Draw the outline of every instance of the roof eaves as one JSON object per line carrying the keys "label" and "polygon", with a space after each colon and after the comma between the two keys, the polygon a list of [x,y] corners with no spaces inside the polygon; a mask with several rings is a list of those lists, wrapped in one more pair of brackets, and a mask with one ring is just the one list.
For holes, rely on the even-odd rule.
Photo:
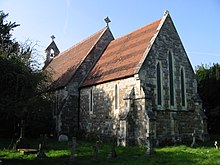
{"label": "roof eaves", "polygon": [[96,82],[84,84],[81,85],[80,88],[83,88],[97,85],[102,84],[109,82],[110,82],[123,79],[127,78],[132,77],[135,75],[133,74],[129,74],[125,76],[123,76],[116,78],[111,79],[98,82]]}
{"label": "roof eaves", "polygon": [[[102,31],[101,35],[100,35],[101,37],[104,32],[105,30],[106,32],[107,27],[104,27],[104,28],[100,30],[94,34],[87,38],[77,43],[64,51],[58,55],[54,57],[55,58],[53,59],[58,58],[67,52],[71,50],[75,47],[89,39],[94,36],[101,31]],[[99,38],[100,38],[99,36],[98,40]],[[97,39],[97,41],[95,43],[98,41]]]}
{"label": "roof eaves", "polygon": [[135,70],[134,74],[140,73],[139,72],[140,70],[142,65],[144,62],[151,48],[154,43],[154,42],[158,35],[161,29],[161,28],[163,25],[165,21],[169,15],[169,11],[167,10],[166,10],[163,15],[163,17],[162,17],[158,26],[156,30],[156,32],[153,37],[152,37],[148,46],[144,53],[143,57],[142,58],[138,64]]}

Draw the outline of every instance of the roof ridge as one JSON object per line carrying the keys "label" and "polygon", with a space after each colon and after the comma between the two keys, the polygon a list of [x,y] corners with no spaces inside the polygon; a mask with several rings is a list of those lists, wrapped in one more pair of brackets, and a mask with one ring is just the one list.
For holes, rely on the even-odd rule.
{"label": "roof ridge", "polygon": [[[107,29],[109,29],[109,27],[107,26],[105,27],[92,35],[85,39],[75,45],[71,47],[72,49],[76,47],[82,43],[90,39],[96,35],[99,34],[98,38],[96,40],[85,55],[78,64],[75,69],[75,70],[79,70],[78,69],[88,56],[88,55],[94,47],[96,44],[100,39]],[[70,78],[68,82],[65,82],[67,83],[71,80]],[[72,75],[73,76],[75,73]]]}
{"label": "roof ridge", "polygon": [[[87,40],[88,40],[99,33],[102,33],[99,35],[102,35],[105,30],[109,28],[106,26],[105,27],[95,33],[88,37],[84,39],[72,46],[61,53],[54,57],[54,59],[58,58],[67,52],[81,44]],[[100,38],[99,36],[98,40]]]}
{"label": "roof ridge", "polygon": [[[91,52],[94,47],[103,35],[108,28],[109,30],[109,28],[107,25],[106,27],[99,31],[93,35],[87,38],[88,39],[94,36],[95,35],[97,35],[100,31],[100,34],[96,41],[94,43],[88,51],[84,57],[79,64],[79,67],[82,63],[87,57],[89,53],[90,52]],[[82,41],[83,42],[86,40]]]}
{"label": "roof ridge", "polygon": [[99,41],[102,36],[108,31],[110,31],[109,27],[105,27],[103,28],[92,35],[90,36],[63,52],[51,61],[47,68],[49,68],[49,66],[53,66],[51,67],[54,68],[56,73],[54,74],[53,75],[54,82],[56,81],[57,88],[58,87],[62,87],[66,85],[71,79],[74,74],[75,74],[79,67],[82,63],[88,56],[92,49],[94,49],[94,48]]}
{"label": "roof ridge", "polygon": [[135,32],[147,27],[148,26],[149,26],[160,20],[162,20],[160,19],[162,18],[158,19],[148,24],[144,25],[141,27],[137,28],[137,29],[130,32],[122,36],[115,39],[114,41],[118,40],[127,36],[133,33],[135,33]]}
{"label": "roof ridge", "polygon": [[[144,53],[142,58],[137,66],[135,71],[134,74],[137,74],[141,68],[141,67],[145,60],[147,55],[148,55],[149,52],[152,46],[160,31],[165,21],[169,15],[169,11],[167,10],[166,9],[161,19],[158,20],[157,21],[158,21],[161,20],[160,21],[156,29],[156,31],[154,35],[152,37],[147,48]],[[153,23],[157,22],[155,21]]]}

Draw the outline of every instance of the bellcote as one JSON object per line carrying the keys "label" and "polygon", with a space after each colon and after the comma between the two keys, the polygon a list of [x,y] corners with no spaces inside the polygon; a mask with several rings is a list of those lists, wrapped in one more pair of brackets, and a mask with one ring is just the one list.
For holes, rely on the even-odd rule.
{"label": "bellcote", "polygon": [[47,66],[55,56],[57,56],[60,52],[54,40],[55,38],[52,34],[51,39],[52,37],[52,42],[50,44],[45,50],[46,55],[45,66]]}

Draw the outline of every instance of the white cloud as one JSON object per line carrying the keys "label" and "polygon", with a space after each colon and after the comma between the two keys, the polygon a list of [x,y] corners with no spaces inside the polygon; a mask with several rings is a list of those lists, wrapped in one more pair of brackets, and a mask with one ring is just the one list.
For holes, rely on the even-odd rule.
{"label": "white cloud", "polygon": [[66,34],[67,26],[68,28],[69,18],[69,12],[70,4],[71,6],[70,0],[66,0],[66,13],[64,25],[63,29],[63,33]]}

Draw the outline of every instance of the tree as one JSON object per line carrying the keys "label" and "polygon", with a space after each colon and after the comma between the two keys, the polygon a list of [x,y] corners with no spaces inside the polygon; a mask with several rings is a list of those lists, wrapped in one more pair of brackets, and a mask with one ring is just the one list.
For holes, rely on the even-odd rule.
{"label": "tree", "polygon": [[220,101],[219,103],[220,97],[220,65],[218,64],[212,64],[214,65],[210,67],[202,65],[203,66],[198,66],[196,70],[196,76],[198,83],[198,92],[200,96],[203,101],[203,107],[208,118],[208,126],[210,133],[216,134],[220,134],[220,130],[218,127],[220,123]]}
{"label": "tree", "polygon": [[11,39],[12,36],[11,31],[16,27],[20,25],[13,22],[7,22],[5,19],[7,18],[8,14],[6,14],[2,11],[0,11],[0,43],[0,49],[1,55],[6,55],[4,56],[10,55],[14,53],[18,53],[19,49],[19,43]]}
{"label": "tree", "polygon": [[[34,50],[31,45],[22,45],[15,41],[12,37],[11,31],[19,25],[15,23],[9,22],[5,20],[9,14],[4,14],[4,12],[0,10],[0,92],[0,125],[4,127],[9,127],[5,130],[10,130],[9,134],[15,130],[18,122],[25,119],[26,124],[34,126],[34,125],[30,123],[35,121],[35,120],[39,121],[45,125],[51,125],[47,123],[52,121],[52,113],[47,113],[48,116],[44,116],[43,112],[50,111],[50,97],[46,96],[49,90],[46,82],[49,81],[48,75],[44,72],[33,68],[32,65],[33,62],[31,58]],[[3,123],[7,121],[7,124]],[[33,132],[29,132],[30,135]]]}

